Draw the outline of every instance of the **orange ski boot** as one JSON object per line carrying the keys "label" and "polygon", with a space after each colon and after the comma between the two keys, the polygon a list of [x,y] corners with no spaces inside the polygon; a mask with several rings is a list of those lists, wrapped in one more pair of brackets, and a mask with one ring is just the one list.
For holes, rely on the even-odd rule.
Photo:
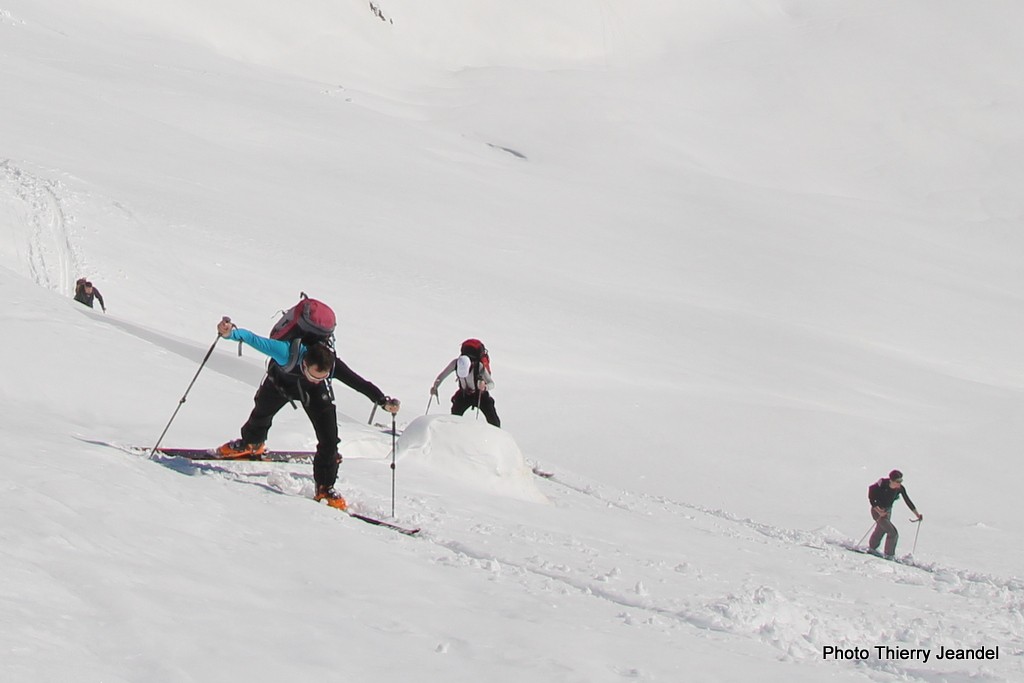
{"label": "orange ski boot", "polygon": [[240,439],[225,443],[215,451],[219,457],[225,459],[239,459],[262,460],[261,456],[267,451],[264,443],[254,444],[246,444]]}
{"label": "orange ski boot", "polygon": [[347,510],[347,501],[331,487],[322,485],[317,487],[317,491],[314,497],[314,501],[326,501],[327,505],[340,510]]}

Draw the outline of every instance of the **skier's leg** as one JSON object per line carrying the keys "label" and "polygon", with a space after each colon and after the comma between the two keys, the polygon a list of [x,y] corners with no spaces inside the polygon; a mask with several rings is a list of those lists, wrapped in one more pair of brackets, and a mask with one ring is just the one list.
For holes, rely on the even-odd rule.
{"label": "skier's leg", "polygon": [[886,529],[884,525],[886,522],[886,518],[880,516],[878,512],[872,507],[871,512],[872,518],[876,521],[876,525],[870,536],[868,545],[870,549],[876,551],[881,543],[882,538],[886,533]]}
{"label": "skier's leg", "polygon": [[876,526],[869,541],[869,548],[877,551],[883,536],[886,538],[886,542],[884,552],[887,555],[893,555],[898,538],[898,531],[890,521],[891,511],[884,516],[879,514],[876,510],[872,509],[872,515],[876,522]]}
{"label": "skier's leg", "polygon": [[268,376],[262,383],[254,397],[254,407],[248,419],[241,429],[241,437],[243,442],[247,444],[263,444],[266,440],[274,417],[289,400],[271,381]]}
{"label": "skier's leg", "polygon": [[885,519],[887,527],[887,534],[884,553],[888,556],[894,556],[899,535],[898,531],[887,516]]}
{"label": "skier's leg", "polygon": [[456,415],[463,415],[471,407],[475,405],[474,399],[468,394],[460,390],[453,395],[451,401],[452,403],[451,414]]}
{"label": "skier's leg", "polygon": [[493,398],[486,390],[481,396],[479,409],[485,416],[488,423],[496,427],[500,428],[501,425],[499,416],[497,414],[495,406],[495,402]]}
{"label": "skier's leg", "polygon": [[337,479],[339,465],[341,460],[338,451],[339,440],[336,407],[329,393],[318,388],[309,390],[304,408],[314,428],[318,441],[316,453],[313,464],[314,480],[317,487],[333,487]]}

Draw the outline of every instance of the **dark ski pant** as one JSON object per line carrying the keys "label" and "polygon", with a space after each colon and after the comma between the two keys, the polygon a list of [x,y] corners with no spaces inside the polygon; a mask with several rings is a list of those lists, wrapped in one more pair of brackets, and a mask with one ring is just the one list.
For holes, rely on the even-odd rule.
{"label": "dark ski pant", "polygon": [[[478,392],[468,392],[458,391],[452,397],[451,401],[452,403],[451,414],[462,415],[470,408],[474,408],[477,406]],[[488,391],[483,391],[479,399],[479,409],[484,415],[488,423],[496,427],[501,427],[500,420],[496,412],[494,399],[490,395]]]}
{"label": "dark ski pant", "polygon": [[291,400],[301,404],[314,428],[318,442],[313,464],[314,480],[317,486],[333,486],[337,479],[340,460],[338,453],[339,438],[335,404],[328,382],[313,384],[305,379],[287,375],[275,382],[268,374],[259,388],[254,398],[255,405],[248,419],[241,429],[241,438],[246,444],[265,443],[275,415]]}
{"label": "dark ski pant", "polygon": [[897,530],[890,520],[891,514],[891,507],[888,511],[887,515],[883,517],[873,507],[871,510],[872,517],[876,520],[876,526],[869,539],[869,547],[874,550],[877,550],[884,535],[886,540],[884,551],[884,555],[894,555],[899,535]]}

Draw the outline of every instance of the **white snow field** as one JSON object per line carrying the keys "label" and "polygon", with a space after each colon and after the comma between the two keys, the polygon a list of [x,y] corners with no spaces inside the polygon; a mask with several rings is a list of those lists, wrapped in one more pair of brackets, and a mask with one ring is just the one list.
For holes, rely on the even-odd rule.
{"label": "white snow field", "polygon": [[[0,404],[0,680],[7,682],[337,682],[904,681],[968,683],[1024,680],[1024,352],[1024,42],[1024,4],[1006,1],[618,0],[297,0],[289,4],[222,0],[0,0]],[[410,538],[315,504],[309,464],[197,462],[144,456],[176,411],[163,445],[206,448],[237,437],[265,368],[259,353],[215,338],[221,315],[263,335],[302,291],[330,303],[338,315],[338,354],[357,372],[402,401],[394,467],[390,416],[336,382],[343,460],[338,487],[360,513],[423,529]],[[451,378],[425,418],[431,382],[469,336],[490,347],[501,432],[475,416],[448,417]],[[916,527],[902,501],[894,510],[904,565],[846,551],[870,530],[866,488],[897,467],[925,521]],[[271,448],[312,449],[316,440],[304,413],[285,407],[270,434]],[[107,314],[71,301],[75,279],[86,275],[105,296]]]}

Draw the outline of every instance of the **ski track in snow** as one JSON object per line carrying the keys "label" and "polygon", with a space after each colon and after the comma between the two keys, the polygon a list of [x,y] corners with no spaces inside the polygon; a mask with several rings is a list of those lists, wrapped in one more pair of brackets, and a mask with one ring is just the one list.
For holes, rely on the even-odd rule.
{"label": "ski track in snow", "polygon": [[16,26],[27,25],[26,21],[19,19],[8,9],[0,9],[0,25],[5,25]]}
{"label": "ski track in snow", "polygon": [[[516,581],[529,593],[554,592],[568,599],[598,600],[613,608],[614,617],[626,625],[667,631],[692,628],[755,640],[778,650],[784,659],[820,661],[823,645],[853,647],[873,643],[932,648],[953,643],[988,643],[994,630],[1002,634],[1001,651],[1003,658],[1024,655],[1024,581],[927,563],[916,567],[851,553],[839,544],[846,541],[832,530],[812,532],[782,528],[658,496],[630,492],[588,482],[569,481],[559,474],[540,481],[557,507],[586,507],[590,515],[641,515],[647,523],[671,536],[674,525],[700,526],[711,536],[809,554],[800,560],[809,565],[816,555],[822,570],[840,579],[851,574],[936,592],[937,596],[952,596],[964,606],[952,613],[942,606],[901,612],[899,620],[879,605],[853,605],[838,592],[821,606],[823,595],[806,593],[798,584],[767,586],[765,576],[750,572],[740,584],[726,577],[704,576],[698,557],[670,561],[665,555],[630,546],[629,539],[584,539],[509,520],[469,521],[450,514],[433,503],[412,495],[401,500],[401,510],[413,510],[398,522],[424,528],[417,541],[428,545],[430,561],[485,572],[496,581]],[[213,476],[287,495],[311,497],[313,488],[307,465],[269,464],[257,462],[194,462],[176,458],[156,458],[159,463],[181,473]],[[857,664],[885,677],[932,682],[955,680],[1004,680],[975,670],[952,674],[873,658]],[[387,517],[388,501],[381,498],[354,504],[355,511]],[[117,446],[134,454],[145,454],[141,449]],[[502,543],[501,550],[489,550],[496,540]],[[567,548],[577,560],[567,564]]]}
{"label": "ski track in snow", "polygon": [[8,159],[0,162],[0,202],[10,203],[23,223],[11,227],[16,240],[20,239],[25,245],[28,274],[35,283],[50,290],[65,293],[73,289],[73,283],[81,269],[79,256],[72,244],[68,217],[64,209],[64,189],[59,182],[43,179],[16,166]]}

